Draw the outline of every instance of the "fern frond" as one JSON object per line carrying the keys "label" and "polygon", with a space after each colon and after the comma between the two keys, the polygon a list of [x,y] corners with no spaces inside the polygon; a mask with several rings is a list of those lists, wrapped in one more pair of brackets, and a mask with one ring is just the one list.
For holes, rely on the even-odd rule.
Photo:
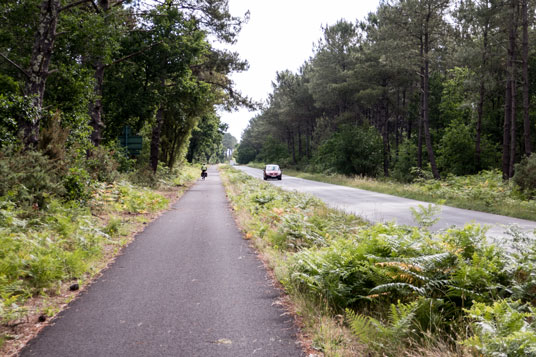
{"label": "fern frond", "polygon": [[417,293],[420,295],[424,295],[426,291],[422,288],[414,285],[413,284],[397,282],[398,283],[390,283],[379,285],[371,289],[369,293],[379,294],[384,292],[401,291],[405,291],[409,290]]}
{"label": "fern frond", "polygon": [[364,315],[358,314],[350,309],[346,309],[346,315],[349,322],[350,328],[353,333],[365,344],[370,344],[374,338],[374,335],[376,335],[377,331],[371,324],[371,319],[373,318]]}
{"label": "fern frond", "polygon": [[452,255],[449,251],[444,253],[440,253],[429,255],[420,256],[414,257],[399,257],[393,258],[383,257],[379,257],[371,255],[367,255],[366,257],[376,262],[377,265],[382,266],[390,266],[411,267],[415,270],[419,271],[423,271],[432,269],[445,263],[445,261],[452,258]]}
{"label": "fern frond", "polygon": [[467,289],[457,286],[450,285],[448,286],[449,290],[449,295],[454,295],[450,293],[453,292],[459,292],[463,294],[461,295],[465,294],[472,297],[483,297],[485,296],[472,290]]}

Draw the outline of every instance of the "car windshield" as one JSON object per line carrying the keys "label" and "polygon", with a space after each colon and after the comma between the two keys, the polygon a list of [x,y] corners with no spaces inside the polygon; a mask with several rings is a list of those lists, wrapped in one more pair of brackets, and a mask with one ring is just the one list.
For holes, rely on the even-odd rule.
{"label": "car windshield", "polygon": [[277,165],[267,165],[266,168],[266,170],[275,171],[279,170],[279,166]]}

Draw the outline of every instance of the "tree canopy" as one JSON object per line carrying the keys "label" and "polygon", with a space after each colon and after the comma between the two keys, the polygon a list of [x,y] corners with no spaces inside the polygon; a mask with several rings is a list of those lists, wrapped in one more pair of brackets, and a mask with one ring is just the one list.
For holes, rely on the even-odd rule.
{"label": "tree canopy", "polygon": [[[533,75],[535,71],[534,36],[534,2],[526,0],[467,0],[459,2],[444,0],[390,0],[380,2],[379,7],[364,19],[353,22],[342,20],[323,28],[323,36],[314,47],[313,56],[295,73],[282,69],[275,78],[273,90],[260,113],[250,121],[238,149],[238,160],[243,163],[254,160],[276,161],[299,168],[343,173],[390,176],[411,180],[410,169],[414,167],[429,171],[436,178],[450,174],[465,175],[491,168],[502,168],[504,178],[512,178],[514,165],[530,154],[534,145]],[[368,168],[353,163],[354,158],[366,162]],[[381,160],[374,152],[378,144]],[[367,150],[361,149],[366,141]]]}
{"label": "tree canopy", "polygon": [[241,106],[251,106],[251,101],[236,90],[229,74],[247,69],[248,64],[235,53],[215,48],[212,42],[217,41],[233,44],[247,16],[237,17],[230,14],[227,0],[172,0],[150,1],[114,0],[20,0],[0,3],[0,20],[5,25],[0,30],[0,124],[1,146],[19,142],[28,148],[38,148],[41,131],[55,118],[59,118],[62,127],[70,132],[69,141],[89,150],[102,144],[115,141],[126,125],[144,134],[147,142],[151,141],[150,164],[155,171],[159,162],[171,166],[185,159],[193,131],[208,125],[207,130],[218,133],[205,135],[211,142],[209,146],[219,148],[218,155],[223,156],[221,124],[217,112],[218,108],[232,109]]}

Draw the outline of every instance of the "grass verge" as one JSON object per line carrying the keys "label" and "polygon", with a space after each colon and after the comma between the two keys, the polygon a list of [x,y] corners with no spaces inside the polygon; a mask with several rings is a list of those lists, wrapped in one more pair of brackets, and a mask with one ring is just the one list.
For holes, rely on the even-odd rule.
{"label": "grass verge", "polygon": [[321,353],[327,356],[405,356],[536,355],[536,315],[534,294],[536,283],[536,245],[534,238],[512,231],[510,240],[492,244],[487,241],[485,230],[476,224],[431,233],[427,228],[435,211],[432,206],[422,207],[416,216],[420,227],[397,226],[393,224],[366,225],[357,217],[329,209],[315,198],[294,192],[286,192],[228,167],[222,169],[222,176],[238,222],[244,231],[246,239],[251,239],[289,295],[292,308],[299,318],[311,353]]}
{"label": "grass verge", "polygon": [[[226,166],[220,166],[220,173],[234,212],[239,227],[243,230],[245,239],[250,239],[268,268],[272,271],[277,281],[284,282],[288,273],[287,265],[288,249],[292,251],[322,240],[327,239],[337,231],[351,231],[365,223],[357,217],[344,215],[334,210],[329,209],[317,199],[304,195],[298,195],[282,191],[276,192],[271,191],[272,186],[265,183],[261,183]],[[333,314],[329,307],[321,302],[313,301],[304,295],[298,293],[288,295],[285,307],[295,315],[302,334],[300,339],[308,355],[317,356],[351,356],[362,355],[365,349],[356,339],[344,324],[340,317]],[[333,217],[333,223],[323,226],[326,217]],[[311,231],[303,229],[304,225],[317,227]],[[274,227],[283,223],[285,228],[278,230]],[[258,187],[267,188],[270,192],[263,193]],[[285,224],[280,218],[285,217]],[[256,203],[252,206],[251,199]]]}
{"label": "grass verge", "polygon": [[[536,201],[527,199],[517,192],[511,183],[504,183],[498,171],[485,171],[477,175],[461,177],[450,177],[441,181],[433,180],[423,180],[410,184],[406,184],[389,180],[381,180],[364,177],[350,177],[338,174],[328,175],[317,173],[311,173],[289,169],[285,169],[283,174],[310,180],[357,188],[432,203],[438,203],[454,207],[536,221]],[[263,164],[248,164],[249,167],[263,168]]]}

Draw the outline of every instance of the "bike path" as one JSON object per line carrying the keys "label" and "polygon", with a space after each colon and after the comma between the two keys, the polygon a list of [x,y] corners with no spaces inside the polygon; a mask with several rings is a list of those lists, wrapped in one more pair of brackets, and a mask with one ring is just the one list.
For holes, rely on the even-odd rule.
{"label": "bike path", "polygon": [[262,263],[239,232],[232,217],[221,181],[216,170],[211,168],[205,181],[200,180],[166,213],[140,233],[103,275],[64,310],[51,326],[47,327],[22,350],[21,356],[231,356],[302,356],[302,351],[296,340],[296,331],[291,320],[275,302],[281,294],[273,285]]}

